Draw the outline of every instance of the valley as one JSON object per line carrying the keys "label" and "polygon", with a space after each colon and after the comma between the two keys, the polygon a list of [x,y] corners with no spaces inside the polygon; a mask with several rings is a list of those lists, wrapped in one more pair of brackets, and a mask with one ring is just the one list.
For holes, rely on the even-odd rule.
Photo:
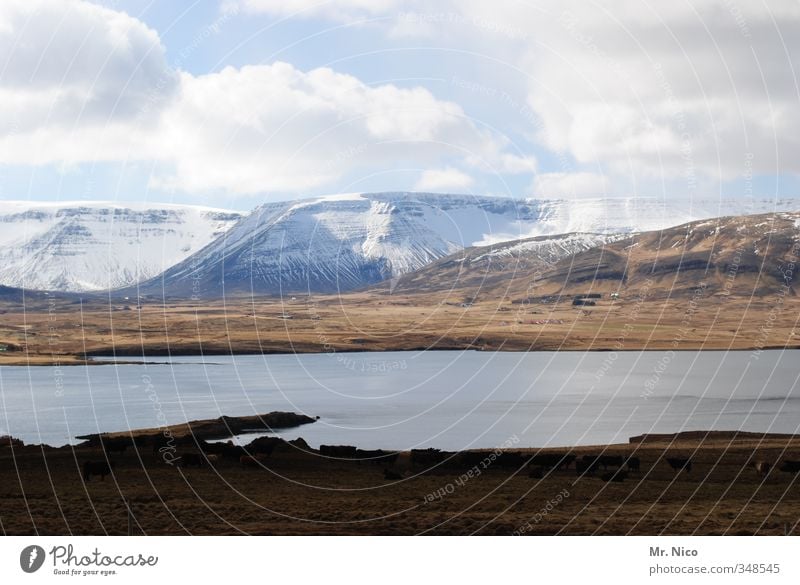
{"label": "valley", "polygon": [[55,307],[6,307],[0,336],[20,349],[0,353],[0,364],[81,364],[83,355],[114,355],[127,359],[170,354],[290,353],[443,349],[470,349],[516,351],[548,350],[741,349],[800,347],[800,331],[796,331],[800,302],[794,297],[739,298],[720,296],[704,296],[703,289],[669,298],[656,298],[644,288],[612,301],[607,296],[592,307],[573,307],[571,296],[560,302],[527,302],[479,300],[466,307],[463,296],[391,296],[372,293],[353,293],[341,296],[317,296],[288,300],[235,298],[203,303],[143,304],[141,310],[125,310],[122,305],[57,303]]}
{"label": "valley", "polygon": [[219,298],[199,298],[149,294],[131,297],[124,292],[70,294],[2,289],[0,296],[4,318],[0,322],[0,364],[81,363],[85,356],[110,355],[129,358],[171,354],[290,353],[446,349],[522,351],[548,350],[735,349],[793,348],[800,346],[798,300],[795,284],[800,213],[778,213],[697,221],[667,229],[629,235],[565,234],[471,248],[453,253],[418,270],[366,287],[343,293],[299,292],[281,296],[235,292]]}

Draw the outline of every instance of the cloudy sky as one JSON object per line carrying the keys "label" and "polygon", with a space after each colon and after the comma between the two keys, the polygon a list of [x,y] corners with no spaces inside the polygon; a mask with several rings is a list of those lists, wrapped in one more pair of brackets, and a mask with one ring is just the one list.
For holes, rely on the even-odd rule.
{"label": "cloudy sky", "polygon": [[264,201],[352,191],[419,190],[531,197],[755,197],[773,199],[800,195],[800,84],[795,66],[800,62],[800,3],[791,1],[697,0],[654,1],[486,0],[208,0],[181,3],[164,0],[2,0],[0,8],[0,199],[97,200],[185,202],[246,209]]}

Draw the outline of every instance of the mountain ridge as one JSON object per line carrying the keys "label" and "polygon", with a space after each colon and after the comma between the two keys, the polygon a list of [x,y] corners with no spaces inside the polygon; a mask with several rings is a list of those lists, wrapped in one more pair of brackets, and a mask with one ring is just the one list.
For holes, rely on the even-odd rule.
{"label": "mountain ridge", "polygon": [[188,296],[219,297],[231,294],[280,296],[301,293],[340,293],[367,287],[385,280],[397,279],[464,248],[526,238],[561,235],[567,233],[625,234],[669,227],[677,223],[714,217],[721,208],[735,213],[797,207],[795,200],[768,201],[728,200],[723,202],[671,201],[637,198],[582,199],[578,200],[515,199],[487,196],[404,192],[354,193],[267,204],[256,209],[222,236],[197,253],[136,287],[141,294],[172,297]]}
{"label": "mountain ridge", "polygon": [[4,201],[0,218],[0,284],[18,288],[67,292],[99,291],[129,285],[158,274],[170,266],[196,252],[229,228],[242,217],[241,213],[208,207],[173,204],[86,202],[44,202]]}
{"label": "mountain ridge", "polygon": [[209,207],[172,204],[105,202],[5,202],[0,218],[0,284],[31,289],[71,292],[112,290],[149,295],[218,297],[230,294],[280,295],[312,292],[348,292],[388,280],[401,284],[405,276],[463,249],[533,238],[549,238],[554,246],[564,234],[595,234],[604,238],[652,230],[709,217],[798,208],[795,199],[669,200],[635,197],[564,199],[517,199],[492,196],[398,191],[374,193],[348,193],[266,203],[246,214]]}

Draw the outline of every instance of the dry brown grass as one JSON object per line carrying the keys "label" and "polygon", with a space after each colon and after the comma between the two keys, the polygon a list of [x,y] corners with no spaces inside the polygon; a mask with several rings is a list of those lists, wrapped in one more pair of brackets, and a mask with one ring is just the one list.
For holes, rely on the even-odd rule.
{"label": "dry brown grass", "polygon": [[[80,354],[116,354],[120,356],[146,354],[300,352],[429,349],[531,350],[746,349],[757,347],[798,347],[800,330],[795,330],[800,310],[800,300],[793,296],[748,298],[717,296],[704,297],[687,295],[669,299],[643,298],[633,291],[632,296],[615,301],[603,299],[594,308],[572,308],[569,297],[560,303],[522,304],[511,298],[479,300],[470,307],[461,307],[462,297],[444,294],[396,296],[374,292],[334,296],[298,297],[293,301],[232,299],[199,303],[145,304],[141,310],[123,310],[120,305],[59,303],[55,307],[7,306],[0,326],[0,340],[28,347],[27,351],[0,353],[0,364],[26,364],[81,363]],[[551,320],[544,325],[533,322]]]}
{"label": "dry brown grass", "polygon": [[[624,483],[605,483],[597,477],[578,477],[574,469],[554,472],[540,480],[528,478],[527,471],[492,467],[460,485],[457,480],[464,470],[455,466],[426,470],[417,468],[412,476],[398,482],[384,481],[381,466],[326,460],[316,455],[287,452],[273,454],[263,469],[246,469],[232,461],[222,461],[214,468],[174,469],[149,452],[113,456],[117,463],[115,477],[83,483],[78,468],[82,461],[102,459],[102,453],[88,448],[0,448],[0,524],[4,534],[126,534],[127,518],[123,497],[132,503],[137,534],[511,534],[519,530],[531,534],[774,534],[800,530],[800,488],[798,476],[776,471],[761,479],[747,463],[752,459],[800,459],[800,441],[771,440],[763,441],[683,441],[677,444],[617,445],[608,447],[608,453],[633,453],[642,459],[641,473],[632,473]],[[694,458],[692,473],[676,473],[661,459],[665,452]],[[569,494],[544,515],[536,516],[564,489]],[[452,492],[426,503],[426,496],[451,484]],[[601,447],[576,449],[577,454],[598,453]]]}

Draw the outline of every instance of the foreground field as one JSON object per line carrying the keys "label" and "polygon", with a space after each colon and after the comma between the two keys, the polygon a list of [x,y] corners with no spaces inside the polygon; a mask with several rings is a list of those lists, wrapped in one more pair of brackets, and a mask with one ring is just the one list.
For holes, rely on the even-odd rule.
{"label": "foreground field", "polygon": [[[135,534],[504,534],[797,534],[800,529],[800,486],[797,475],[773,469],[763,478],[750,464],[755,459],[775,462],[800,459],[800,440],[783,438],[733,440],[720,438],[674,440],[576,449],[573,454],[621,454],[640,457],[641,471],[632,471],[624,482],[604,482],[601,471],[592,477],[578,475],[573,467],[551,472],[540,479],[529,477],[529,467],[502,466],[495,460],[477,472],[453,459],[435,468],[392,466],[402,479],[386,480],[383,465],[330,459],[289,445],[276,450],[258,466],[243,466],[240,461],[223,458],[200,467],[175,468],[149,449],[114,454],[115,473],[103,480],[94,475],[87,483],[80,472],[85,460],[104,461],[104,453],[93,447],[51,449],[34,446],[0,448],[0,530],[4,534],[128,534],[127,500],[131,508],[130,531]],[[663,456],[692,457],[692,471],[673,471]]]}
{"label": "foreground field", "polygon": [[15,350],[0,352],[0,364],[81,364],[84,354],[129,356],[191,354],[360,351],[438,349],[529,350],[747,349],[800,347],[800,330],[796,330],[800,301],[795,296],[753,297],[704,296],[700,289],[665,298],[650,298],[647,290],[633,291],[629,297],[612,300],[606,297],[590,307],[573,307],[569,297],[556,302],[546,299],[523,303],[514,298],[470,302],[458,296],[421,295],[405,297],[373,292],[333,296],[295,297],[285,300],[264,298],[255,300],[237,299],[201,302],[125,304],[60,300],[38,305],[6,305],[0,327],[0,340]]}

